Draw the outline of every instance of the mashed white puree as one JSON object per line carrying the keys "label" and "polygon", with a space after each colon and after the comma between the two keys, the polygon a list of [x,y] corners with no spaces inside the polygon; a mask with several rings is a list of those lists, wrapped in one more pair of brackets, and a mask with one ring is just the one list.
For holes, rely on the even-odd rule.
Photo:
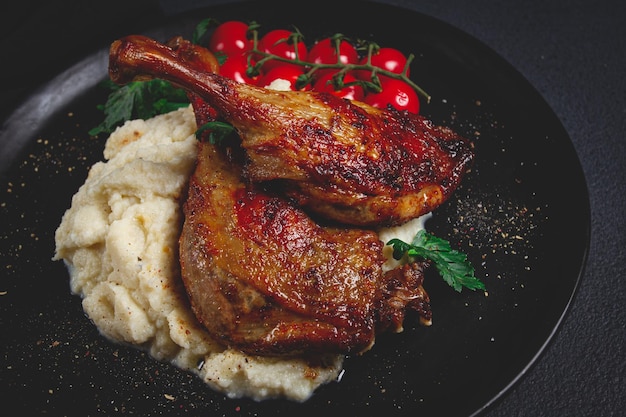
{"label": "mashed white puree", "polygon": [[[196,320],[189,306],[179,273],[178,254],[178,240],[182,219],[181,198],[196,157],[195,119],[190,107],[147,120],[134,120],[117,129],[106,142],[104,153],[106,161],[97,163],[92,167],[85,182],[75,195],[56,232],[56,260],[63,260],[68,267],[72,292],[81,296],[84,310],[102,334],[111,340],[144,349],[157,360],[170,362],[183,369],[195,373],[212,388],[230,397],[248,397],[260,400],[279,396],[300,402],[309,398],[317,387],[336,379],[343,365],[343,355],[329,355],[324,364],[312,365],[303,360],[270,358],[249,356],[216,343]],[[395,236],[409,242],[424,223],[421,217],[402,227],[380,231],[381,239],[385,242]],[[391,259],[384,269],[392,269],[396,264]]]}
{"label": "mashed white puree", "polygon": [[303,402],[321,385],[336,379],[342,367],[343,356],[331,355],[324,365],[314,366],[303,360],[286,360],[249,356],[216,343],[196,320],[189,306],[179,274],[177,246],[182,218],[180,199],[196,158],[195,118],[191,109],[186,108],[148,120],[135,120],[127,123],[112,134],[106,143],[104,156],[107,161],[96,163],[91,169],[87,179],[75,195],[56,232],[56,253],[54,259],[63,260],[69,268],[71,291],[81,296],[84,310],[102,334],[113,341],[134,345],[149,352],[154,359],[170,362],[183,369],[195,373],[212,388],[230,397],[250,397],[258,400],[275,397],[281,397]]}

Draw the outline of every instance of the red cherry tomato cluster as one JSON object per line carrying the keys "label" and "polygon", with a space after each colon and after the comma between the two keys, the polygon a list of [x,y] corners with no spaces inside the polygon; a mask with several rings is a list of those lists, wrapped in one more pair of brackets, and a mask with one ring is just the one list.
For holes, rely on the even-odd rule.
{"label": "red cherry tomato cluster", "polygon": [[221,55],[224,59],[220,69],[221,74],[240,82],[266,87],[278,79],[288,81],[292,90],[311,90],[330,93],[342,98],[361,101],[376,107],[385,108],[390,105],[399,110],[405,110],[418,114],[420,103],[416,90],[404,81],[378,74],[382,90],[378,92],[367,91],[359,81],[372,82],[372,71],[368,69],[356,69],[344,73],[342,82],[337,82],[338,69],[319,68],[314,72],[311,81],[298,89],[297,80],[308,72],[312,66],[319,64],[368,65],[401,75],[405,70],[407,59],[403,53],[393,48],[385,47],[376,49],[370,56],[360,56],[355,46],[346,40],[341,40],[338,59],[334,39],[325,38],[308,47],[301,39],[294,40],[293,32],[283,29],[271,30],[258,39],[256,51],[294,61],[293,63],[275,59],[265,60],[261,65],[257,75],[252,76],[248,75],[248,69],[264,56],[254,52],[254,44],[251,39],[248,24],[238,21],[227,21],[217,26],[209,39],[208,47],[213,53]]}

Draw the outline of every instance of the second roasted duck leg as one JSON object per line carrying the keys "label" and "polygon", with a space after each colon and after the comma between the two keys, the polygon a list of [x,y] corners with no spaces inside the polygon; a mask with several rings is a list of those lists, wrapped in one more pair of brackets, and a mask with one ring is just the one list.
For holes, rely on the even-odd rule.
{"label": "second roasted duck leg", "polygon": [[409,310],[417,311],[424,322],[428,323],[431,317],[429,298],[422,286],[426,263],[414,263],[383,273],[382,243],[375,232],[361,229],[321,227],[289,201],[266,194],[241,180],[241,166],[233,156],[239,152],[201,141],[196,169],[190,180],[188,197],[184,206],[185,219],[180,240],[180,259],[182,276],[195,315],[213,336],[224,344],[252,354],[269,355],[283,355],[327,353],[358,353],[368,350],[380,332],[402,330],[405,312]]}
{"label": "second roasted duck leg", "polygon": [[113,43],[110,50],[110,75],[113,81],[121,83],[148,76],[166,79],[196,94],[216,109],[220,116],[237,129],[249,159],[244,172],[251,181],[282,181],[289,196],[310,212],[344,223],[365,226],[398,224],[429,212],[446,200],[457,186],[474,157],[468,142],[447,128],[435,126],[423,117],[393,110],[380,110],[362,103],[340,99],[330,94],[311,92],[280,92],[239,83],[201,68],[177,55],[173,49],[143,36],[129,36]]}

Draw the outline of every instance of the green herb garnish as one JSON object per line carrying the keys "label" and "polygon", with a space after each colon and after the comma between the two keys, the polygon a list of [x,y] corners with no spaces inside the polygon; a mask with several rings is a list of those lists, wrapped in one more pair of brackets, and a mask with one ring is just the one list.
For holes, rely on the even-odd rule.
{"label": "green herb garnish", "polygon": [[459,293],[463,287],[473,290],[481,289],[485,291],[485,285],[478,279],[474,275],[474,268],[467,259],[467,255],[458,251],[452,249],[449,242],[444,239],[435,236],[429,233],[424,230],[420,230],[416,235],[410,244],[398,239],[392,239],[387,244],[393,247],[393,255],[394,259],[399,260],[406,256],[410,260],[413,258],[419,258],[432,261],[438,271],[445,281]]}
{"label": "green herb garnish", "polygon": [[192,43],[197,45],[201,44],[203,39],[206,35],[208,31],[211,27],[219,24],[219,20],[212,18],[205,18],[198,23],[195,28],[192,35]]}
{"label": "green herb garnish", "polygon": [[169,82],[158,79],[146,81],[136,81],[120,86],[108,80],[102,83],[103,87],[108,87],[111,91],[105,104],[97,107],[104,111],[105,119],[100,125],[90,130],[89,134],[94,136],[100,133],[112,133],[115,128],[132,119],[148,119],[157,115],[166,113],[189,105],[189,101],[184,90],[175,87]]}
{"label": "green herb garnish", "polygon": [[197,137],[200,138],[201,134],[208,130],[208,141],[212,144],[216,144],[220,142],[225,138],[234,132],[235,132],[235,128],[231,125],[227,123],[219,121],[211,121],[206,123],[197,129],[196,134]]}

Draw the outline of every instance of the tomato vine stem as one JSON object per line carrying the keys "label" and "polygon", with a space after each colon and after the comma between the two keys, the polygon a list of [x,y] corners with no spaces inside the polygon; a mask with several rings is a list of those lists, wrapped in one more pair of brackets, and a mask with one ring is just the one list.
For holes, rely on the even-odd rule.
{"label": "tomato vine stem", "polygon": [[[365,90],[376,93],[382,91],[381,76],[402,80],[409,85],[429,103],[432,97],[422,88],[410,79],[408,75],[409,67],[415,57],[413,53],[407,57],[407,61],[401,73],[397,73],[372,65],[371,60],[379,46],[373,42],[360,41],[366,45],[361,48],[367,50],[367,58],[364,64],[346,63],[341,62],[340,51],[341,42],[348,39],[342,34],[338,33],[330,37],[335,47],[337,58],[337,63],[316,63],[307,61],[299,56],[298,48],[294,48],[296,58],[292,59],[280,56],[260,50],[258,46],[259,39],[258,24],[251,24],[249,30],[252,35],[252,48],[249,52],[247,75],[251,77],[258,76],[261,72],[263,65],[273,60],[298,65],[307,69],[305,73],[299,77],[295,87],[300,88],[313,83],[315,73],[321,70],[338,70],[331,80],[337,89],[354,85],[361,85]],[[342,76],[351,71],[366,71],[370,72],[371,81],[359,80],[345,83]],[[299,30],[295,29],[288,38],[281,41],[296,45],[303,37]]]}

